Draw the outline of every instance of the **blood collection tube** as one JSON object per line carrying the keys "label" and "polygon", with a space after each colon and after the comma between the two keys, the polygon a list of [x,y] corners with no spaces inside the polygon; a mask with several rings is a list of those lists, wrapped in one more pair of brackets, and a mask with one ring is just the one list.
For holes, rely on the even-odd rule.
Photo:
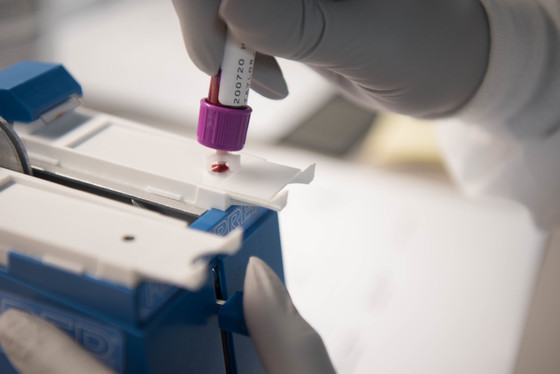
{"label": "blood collection tube", "polygon": [[211,78],[210,87],[208,97],[201,100],[197,132],[198,143],[217,150],[217,162],[212,165],[212,171],[219,172],[227,171],[228,167],[225,160],[227,152],[241,150],[245,143],[250,116],[252,110],[247,103],[255,57],[255,52],[238,40],[228,32],[224,51],[224,55],[219,73]]}

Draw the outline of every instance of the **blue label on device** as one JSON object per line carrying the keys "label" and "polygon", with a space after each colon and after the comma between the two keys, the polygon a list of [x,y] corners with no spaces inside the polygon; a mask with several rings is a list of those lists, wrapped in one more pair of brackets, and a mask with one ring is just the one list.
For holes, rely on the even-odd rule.
{"label": "blue label on device", "polygon": [[227,215],[216,224],[210,232],[221,236],[225,236],[238,227],[247,228],[261,216],[267,210],[263,208],[254,206],[236,206],[232,209],[230,208]]}
{"label": "blue label on device", "polygon": [[5,293],[0,292],[0,314],[9,309],[16,309],[24,311],[39,317],[56,326],[68,334],[79,344],[86,350],[107,366],[120,373],[123,368],[123,339],[121,333],[117,330],[66,312],[36,303],[32,301],[18,297]]}

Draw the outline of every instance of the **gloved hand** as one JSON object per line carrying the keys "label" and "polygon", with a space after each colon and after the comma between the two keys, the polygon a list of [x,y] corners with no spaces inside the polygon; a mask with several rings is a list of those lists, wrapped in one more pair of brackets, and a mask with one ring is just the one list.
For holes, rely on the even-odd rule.
{"label": "gloved hand", "polygon": [[14,367],[22,374],[64,374],[69,373],[92,374],[115,374],[112,370],[108,369],[83,349],[66,334],[54,326],[37,317],[15,309],[9,309],[0,316],[0,344]]}
{"label": "gloved hand", "polygon": [[422,117],[435,117],[447,115],[459,109],[475,93],[485,73],[489,51],[489,32],[486,14],[479,0],[221,0],[173,0],[179,18],[186,47],[191,58],[198,68],[210,75],[215,75],[218,71],[223,52],[226,28],[238,38],[257,51],[252,88],[266,96],[280,98],[288,94],[281,74],[271,55],[303,62],[340,87],[346,94],[371,107]]}
{"label": "gloved hand", "polygon": [[261,260],[255,257],[250,258],[245,278],[243,304],[245,320],[248,329],[262,364],[268,374],[330,374],[335,372],[321,337],[300,315],[294,306],[286,289],[273,271]]}
{"label": "gloved hand", "polygon": [[[262,364],[269,374],[283,373],[298,374],[328,374],[334,371],[322,340],[312,327],[303,320],[292,303],[288,292],[272,270],[262,260],[252,257],[249,262],[245,279],[243,303],[246,323]],[[0,343],[14,367],[22,374],[65,374],[69,373],[92,374],[106,374],[114,373],[91,356],[64,333],[42,319],[11,308],[0,316]]]}

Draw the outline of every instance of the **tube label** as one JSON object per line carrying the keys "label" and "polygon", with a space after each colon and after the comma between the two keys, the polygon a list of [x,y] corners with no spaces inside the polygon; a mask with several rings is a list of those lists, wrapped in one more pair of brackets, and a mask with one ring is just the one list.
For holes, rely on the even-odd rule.
{"label": "tube label", "polygon": [[221,73],[219,93],[218,99],[221,105],[236,107],[246,106],[247,104],[255,57],[255,52],[228,32],[221,69]]}

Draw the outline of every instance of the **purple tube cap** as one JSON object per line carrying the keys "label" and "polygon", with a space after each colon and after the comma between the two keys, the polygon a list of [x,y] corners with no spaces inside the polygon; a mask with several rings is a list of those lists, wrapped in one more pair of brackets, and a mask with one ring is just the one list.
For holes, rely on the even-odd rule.
{"label": "purple tube cap", "polygon": [[218,150],[231,151],[237,151],[242,149],[245,144],[249,121],[252,110],[250,107],[233,108],[220,106],[212,104],[204,97],[201,102],[198,121],[197,134],[198,142],[204,146]]}

